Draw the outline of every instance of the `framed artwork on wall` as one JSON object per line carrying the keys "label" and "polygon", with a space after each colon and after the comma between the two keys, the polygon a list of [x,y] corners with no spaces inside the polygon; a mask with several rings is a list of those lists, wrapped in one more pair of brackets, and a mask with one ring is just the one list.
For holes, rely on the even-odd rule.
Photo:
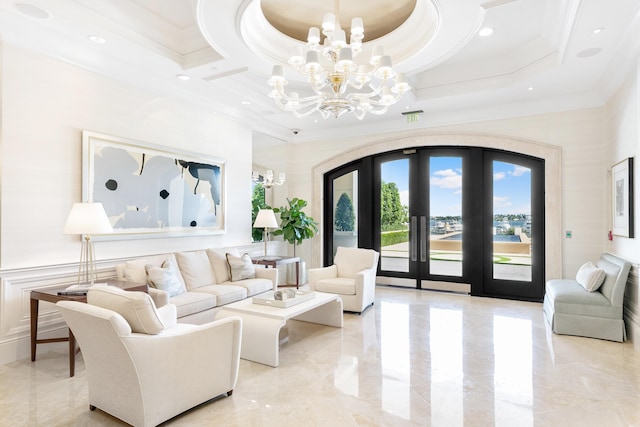
{"label": "framed artwork on wall", "polygon": [[628,158],[612,166],[612,231],[614,235],[632,238],[634,237],[634,196],[633,173],[633,158]]}
{"label": "framed artwork on wall", "polygon": [[102,202],[113,229],[113,235],[101,238],[129,238],[185,236],[219,234],[225,232],[225,162],[221,159],[188,152],[177,152],[168,148],[83,130],[83,202]]}

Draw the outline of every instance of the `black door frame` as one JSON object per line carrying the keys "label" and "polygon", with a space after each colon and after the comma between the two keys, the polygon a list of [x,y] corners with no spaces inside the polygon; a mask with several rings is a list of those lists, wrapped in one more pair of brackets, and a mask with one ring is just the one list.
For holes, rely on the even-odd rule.
{"label": "black door frame", "polygon": [[[344,165],[324,174],[324,204],[323,209],[324,265],[333,264],[333,179],[348,173],[358,170],[358,246],[375,249],[380,247],[380,216],[372,214],[379,211],[373,208],[380,205],[381,173],[379,163],[410,156],[410,183],[419,183],[413,193],[428,196],[419,198],[416,203],[412,202],[410,217],[415,213],[428,212],[429,196],[429,182],[421,177],[420,167],[434,154],[442,156],[459,156],[463,158],[463,182],[464,194],[470,194],[463,201],[462,213],[465,225],[463,229],[463,254],[482,254],[482,256],[464,256],[462,277],[432,275],[423,267],[410,263],[409,273],[393,272],[393,277],[416,279],[416,288],[421,289],[421,280],[434,280],[456,283],[470,283],[472,295],[536,301],[541,301],[544,293],[545,256],[544,251],[544,160],[513,152],[480,147],[425,146],[377,154]],[[532,170],[532,217],[535,222],[532,228],[532,241],[541,243],[535,245],[532,255],[532,282],[505,281],[492,279],[493,249],[492,224],[493,220],[492,187],[492,167],[488,167],[494,159],[527,166]],[[517,294],[510,293],[514,289],[518,290]],[[412,233],[420,233],[416,228]],[[526,290],[524,284],[531,285]],[[431,176],[428,170],[426,177]]]}

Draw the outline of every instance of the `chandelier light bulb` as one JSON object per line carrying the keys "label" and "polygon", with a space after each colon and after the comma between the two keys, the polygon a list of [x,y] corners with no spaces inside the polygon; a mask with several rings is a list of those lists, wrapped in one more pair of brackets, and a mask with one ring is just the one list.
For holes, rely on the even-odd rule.
{"label": "chandelier light bulb", "polygon": [[322,24],[323,32],[328,33],[326,32],[331,32],[335,30],[336,22],[336,18],[334,14],[332,13],[326,13],[324,16]]}
{"label": "chandelier light bulb", "polygon": [[351,27],[351,32],[352,36],[355,35],[363,36],[364,32],[364,27],[362,18],[358,17],[354,17],[352,20]]}
{"label": "chandelier light bulb", "polygon": [[320,32],[319,28],[315,27],[310,27],[312,28],[309,28],[308,36],[307,40],[310,45],[318,45],[320,41]]}

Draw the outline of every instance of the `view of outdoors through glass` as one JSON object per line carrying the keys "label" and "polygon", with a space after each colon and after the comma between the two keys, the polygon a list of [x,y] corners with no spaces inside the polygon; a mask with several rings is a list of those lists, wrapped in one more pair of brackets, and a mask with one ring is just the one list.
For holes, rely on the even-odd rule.
{"label": "view of outdoors through glass", "polygon": [[386,271],[409,272],[409,159],[405,158],[381,163],[381,220],[380,224],[381,258],[381,269]]}
{"label": "view of outdoors through glass", "polygon": [[[516,164],[494,161],[492,165],[493,181],[493,275],[494,279],[531,281],[531,169]],[[464,222],[462,215],[463,192],[462,183],[462,157],[432,156],[429,161],[429,212],[424,214],[428,217],[429,257],[429,271],[431,275],[462,276],[462,241]],[[381,209],[380,214],[381,268],[386,271],[409,272],[409,261],[411,256],[410,227],[418,227],[419,216],[415,224],[409,216],[409,160],[405,158],[381,163]],[[421,227],[426,228],[426,217]]]}
{"label": "view of outdoors through glass", "polygon": [[497,161],[493,161],[493,233],[494,237],[493,250],[493,278],[498,279],[524,281],[531,281],[532,274],[531,259],[531,200],[532,196],[531,179],[531,169],[515,164]]}
{"label": "view of outdoors through glass", "polygon": [[357,247],[358,243],[357,215],[358,197],[358,189],[357,185],[358,179],[358,172],[354,171],[343,175],[333,180],[333,194],[334,198],[333,203],[334,209],[333,216],[334,220],[333,243],[333,255],[335,255],[338,246],[353,247]]}

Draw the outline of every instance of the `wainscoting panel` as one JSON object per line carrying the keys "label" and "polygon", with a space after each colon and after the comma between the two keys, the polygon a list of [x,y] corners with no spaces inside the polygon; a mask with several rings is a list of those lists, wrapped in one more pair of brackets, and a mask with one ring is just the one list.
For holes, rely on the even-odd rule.
{"label": "wainscoting panel", "polygon": [[627,338],[633,343],[634,347],[637,351],[640,351],[640,278],[639,274],[640,268],[639,264],[632,264],[625,292],[624,305],[624,317],[627,333]]}
{"label": "wainscoting panel", "polygon": [[[25,268],[0,270],[0,365],[25,358],[30,357],[30,292],[34,289],[74,284],[77,279],[78,263],[72,263],[32,268]],[[39,305],[38,328],[38,338],[64,337],[67,333],[67,327],[58,311],[53,304],[41,301]],[[96,261],[99,280],[104,281],[116,278],[116,265],[145,255],[133,257]],[[248,253],[252,257],[263,256],[265,247],[261,242],[235,247],[241,253]],[[268,255],[285,255],[289,245],[281,241],[271,241],[268,247]],[[37,346],[37,354],[43,354],[54,349],[63,349],[68,343],[43,343]],[[279,282],[286,280],[286,269],[279,269]],[[228,248],[215,248],[223,251]]]}
{"label": "wainscoting panel", "polygon": [[[0,275],[0,363],[4,364],[30,356],[30,292],[34,289],[74,284],[77,279],[78,267],[76,263],[62,265],[23,269],[1,270]],[[40,301],[38,323],[38,336],[50,338],[66,336],[66,326],[54,304]],[[105,280],[115,277],[115,264],[122,261],[111,260],[97,263],[99,278]],[[46,346],[65,346],[66,343],[38,344],[37,354],[42,354],[52,348]]]}

